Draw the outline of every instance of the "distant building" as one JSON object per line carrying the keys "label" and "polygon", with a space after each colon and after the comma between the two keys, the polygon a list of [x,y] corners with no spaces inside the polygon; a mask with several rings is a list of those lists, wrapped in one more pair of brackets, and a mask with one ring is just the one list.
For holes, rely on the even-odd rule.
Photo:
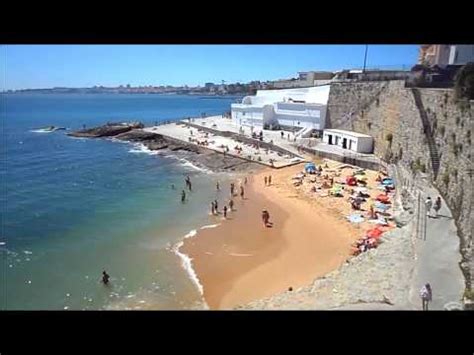
{"label": "distant building", "polygon": [[317,71],[310,71],[306,72],[298,72],[298,78],[287,79],[277,80],[271,82],[271,86],[276,89],[289,88],[307,87],[311,87],[317,85],[321,85],[328,84],[334,75],[332,72]]}
{"label": "distant building", "polygon": [[467,64],[469,62],[474,62],[474,45],[420,45],[418,64],[430,66],[463,65]]}
{"label": "distant building", "polygon": [[336,72],[334,77],[331,81],[372,81],[395,80],[404,80],[409,79],[415,75],[412,72],[407,70],[365,70],[357,69],[355,70],[343,70]]}
{"label": "distant building", "polygon": [[240,104],[231,104],[231,116],[234,124],[241,126],[252,126],[256,127],[273,126],[284,126],[306,128],[310,128],[320,130],[325,127],[326,107],[329,94],[329,85],[325,86],[293,89],[271,90],[258,90],[255,96],[245,96]]}

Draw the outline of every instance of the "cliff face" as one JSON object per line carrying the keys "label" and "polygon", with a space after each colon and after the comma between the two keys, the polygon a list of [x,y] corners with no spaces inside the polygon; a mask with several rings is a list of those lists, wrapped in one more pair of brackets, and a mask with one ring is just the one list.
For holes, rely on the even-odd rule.
{"label": "cliff face", "polygon": [[442,194],[453,214],[461,240],[461,251],[464,260],[461,265],[466,278],[466,288],[470,290],[474,273],[474,263],[472,255],[472,232],[474,225],[472,168],[473,164],[474,103],[463,107],[453,99],[453,91],[449,89],[405,88],[403,81],[387,81],[385,82],[350,83],[337,83],[331,85],[328,104],[328,123],[331,128],[349,129],[375,137],[375,154],[386,161],[395,163],[411,170],[413,175],[423,173],[427,175]]}

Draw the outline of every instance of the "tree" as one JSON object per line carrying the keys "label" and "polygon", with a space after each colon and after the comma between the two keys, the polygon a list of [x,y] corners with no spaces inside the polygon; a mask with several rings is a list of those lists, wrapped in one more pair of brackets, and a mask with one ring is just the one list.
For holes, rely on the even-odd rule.
{"label": "tree", "polygon": [[462,67],[458,72],[455,77],[455,84],[454,86],[455,96],[458,100],[461,99],[465,99],[474,100],[474,62],[470,62]]}

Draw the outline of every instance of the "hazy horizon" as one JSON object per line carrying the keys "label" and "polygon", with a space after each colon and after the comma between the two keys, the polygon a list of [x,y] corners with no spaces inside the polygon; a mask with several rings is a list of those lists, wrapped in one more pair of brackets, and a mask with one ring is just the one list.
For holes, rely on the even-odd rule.
{"label": "hazy horizon", "polygon": [[[202,86],[209,81],[219,85],[223,80],[228,83],[275,80],[295,77],[299,71],[314,71],[337,70],[363,66],[365,45],[6,45],[1,47],[1,66],[4,70],[5,81],[0,85],[0,90],[47,89],[56,87],[73,88],[87,88],[96,86],[113,87],[129,85],[133,87],[142,86]],[[367,67],[412,65],[416,64],[418,45],[369,45],[367,60]]]}

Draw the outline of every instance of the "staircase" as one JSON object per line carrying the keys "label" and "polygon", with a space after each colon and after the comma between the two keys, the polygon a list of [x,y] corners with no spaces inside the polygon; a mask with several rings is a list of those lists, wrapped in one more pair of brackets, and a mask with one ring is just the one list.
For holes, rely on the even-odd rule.
{"label": "staircase", "polygon": [[434,179],[436,179],[439,171],[440,162],[439,155],[429,120],[422,101],[420,93],[418,88],[411,88],[412,93],[421,119],[425,135],[427,139],[431,163],[434,175]]}

